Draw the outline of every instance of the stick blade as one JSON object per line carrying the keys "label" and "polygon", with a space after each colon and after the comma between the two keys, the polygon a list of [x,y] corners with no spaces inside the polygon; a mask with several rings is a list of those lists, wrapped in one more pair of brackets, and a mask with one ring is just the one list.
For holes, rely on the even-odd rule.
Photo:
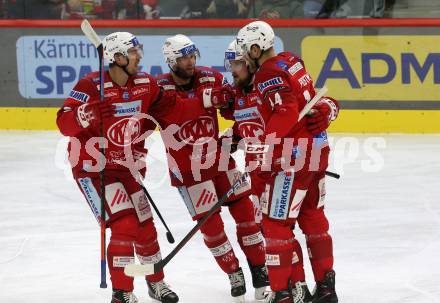
{"label": "stick blade", "polygon": [[125,275],[132,277],[141,276],[151,275],[155,273],[155,269],[154,264],[142,264],[144,265],[138,264],[129,264],[125,266],[124,271]]}
{"label": "stick blade", "polygon": [[99,37],[87,19],[84,19],[81,24],[81,30],[82,30],[84,34],[95,47],[98,48],[102,43]]}

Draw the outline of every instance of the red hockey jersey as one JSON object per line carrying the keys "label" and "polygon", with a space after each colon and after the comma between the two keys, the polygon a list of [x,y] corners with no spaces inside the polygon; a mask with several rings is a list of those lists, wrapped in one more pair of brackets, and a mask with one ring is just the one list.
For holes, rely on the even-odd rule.
{"label": "red hockey jersey", "polygon": [[[162,129],[174,124],[179,128],[175,138],[180,142],[186,144],[181,148],[176,150],[172,149],[168,149],[168,161],[170,172],[172,186],[189,185],[210,179],[217,175],[219,170],[219,160],[220,150],[218,147],[219,128],[218,123],[217,112],[214,108],[200,110],[199,106],[184,112],[171,111],[157,119]],[[227,83],[223,75],[214,69],[206,67],[197,67],[191,83],[184,86],[177,86],[170,73],[164,74],[158,77],[157,82],[165,91],[175,93],[182,98],[193,98],[201,94],[202,89],[213,87],[218,87]],[[210,163],[200,171],[197,166],[201,163]],[[196,175],[193,173],[197,171]]]}
{"label": "red hockey jersey", "polygon": [[[106,143],[105,151],[106,165],[106,173],[113,171],[127,170],[126,165],[121,165],[127,158],[126,151],[131,151],[135,160],[141,157],[146,151],[143,147],[144,141],[133,144],[147,130],[146,125],[150,125],[149,120],[136,118],[136,115],[142,113],[150,115],[157,119],[168,111],[184,111],[187,106],[194,108],[196,103],[203,109],[202,101],[196,99],[183,101],[178,99],[165,97],[160,88],[153,77],[143,72],[139,72],[134,76],[130,76],[124,88],[112,81],[107,71],[104,79],[104,101],[112,104],[116,107],[113,116],[103,121],[103,133]],[[69,157],[74,173],[97,173],[96,165],[99,158],[99,138],[100,134],[99,123],[93,124],[86,128],[82,128],[76,120],[76,108],[87,102],[91,103],[99,100],[99,72],[94,72],[81,79],[72,90],[57,115],[57,124],[62,134],[70,137],[69,150]]]}
{"label": "red hockey jersey", "polygon": [[[239,95],[234,105],[234,118],[239,124],[238,128],[242,136],[247,137],[252,134],[269,144],[269,148],[272,152],[271,165],[271,170],[278,170],[298,164],[297,169],[323,170],[327,167],[329,150],[327,139],[327,135],[325,131],[315,137],[311,135],[306,126],[306,117],[297,123],[299,114],[304,107],[316,94],[313,85],[313,80],[306,70],[303,62],[299,57],[288,52],[283,52],[274,57],[269,59],[262,64],[256,73],[254,81],[255,92],[245,97]],[[270,135],[275,135],[275,141],[268,140]],[[298,159],[302,161],[297,163]]]}

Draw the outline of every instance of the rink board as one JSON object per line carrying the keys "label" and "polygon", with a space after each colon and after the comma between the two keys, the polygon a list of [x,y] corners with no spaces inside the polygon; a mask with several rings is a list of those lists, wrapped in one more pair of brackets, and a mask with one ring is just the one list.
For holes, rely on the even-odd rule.
{"label": "rink board", "polygon": [[[354,110],[348,109],[341,112],[339,118],[334,122],[330,128],[331,132],[376,133],[440,133],[440,111],[436,110],[430,110],[426,111],[420,110]],[[11,130],[56,130],[56,113],[58,108],[0,108],[0,129]],[[220,130],[223,130],[232,125],[232,122],[219,117]]]}
{"label": "rink board", "polygon": [[[326,20],[269,20],[276,33],[275,47],[277,51],[291,51],[302,56],[317,89],[326,85],[329,89],[329,95],[340,101],[342,112],[330,130],[337,132],[392,133],[440,133],[440,67],[440,20],[430,19],[362,19],[330,19]],[[64,21],[0,20],[0,34],[5,42],[0,45],[0,53],[10,55],[11,59],[3,63],[0,72],[0,129],[55,130],[55,113],[78,79],[89,72],[97,69],[98,62],[95,51],[80,32],[78,20]],[[240,28],[251,20],[129,20],[119,21],[93,20],[92,24],[100,36],[116,31],[130,31],[137,35],[145,47],[145,57],[141,63],[144,71],[156,76],[168,71],[161,54],[161,42],[170,35],[180,33],[190,36],[202,52],[198,64],[215,68],[231,79],[223,66],[224,50]],[[220,125],[223,130],[229,123],[221,120]]]}

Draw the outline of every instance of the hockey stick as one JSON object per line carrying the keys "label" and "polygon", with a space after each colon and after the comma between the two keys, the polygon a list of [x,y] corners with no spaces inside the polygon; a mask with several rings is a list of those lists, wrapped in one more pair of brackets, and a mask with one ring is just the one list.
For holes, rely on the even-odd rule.
{"label": "hockey stick", "polygon": [[160,212],[146,188],[142,185],[142,189],[147,198],[154,209],[156,213],[160,219],[167,231],[166,235],[168,242],[172,244],[173,242],[174,244],[175,240],[172,234]]}
{"label": "hockey stick", "polygon": [[[186,244],[209,218],[212,214],[218,210],[225,202],[241,185],[248,178],[248,173],[244,173],[234,184],[228,192],[221,197],[218,201],[210,210],[188,233],[166,257],[155,264],[145,264],[141,265],[137,264],[129,264],[125,266],[124,271],[125,275],[132,277],[150,275],[161,271],[171,260]],[[307,105],[303,109],[300,113],[298,121],[302,119],[327,91],[327,87],[323,87]]]}
{"label": "hockey stick", "polygon": [[198,231],[204,223],[208,220],[210,216],[218,210],[226,201],[247,179],[249,173],[244,173],[234,184],[229,191],[222,196],[218,201],[210,210],[187,234],[177,245],[166,257],[155,264],[145,264],[141,265],[137,264],[129,264],[125,266],[124,271],[125,275],[133,277],[137,276],[141,276],[150,275],[162,271],[163,267],[167,265],[172,259],[186,244]]}
{"label": "hockey stick", "polygon": [[[106,277],[106,233],[105,210],[105,185],[104,180],[105,157],[105,151],[103,139],[103,124],[101,119],[99,127],[100,137],[101,138],[100,143],[101,163],[104,164],[99,173],[100,180],[101,204],[101,220],[100,224],[101,238],[101,277],[100,288],[107,288]],[[100,91],[100,102],[104,102],[104,73],[103,50],[103,46],[101,41],[99,37],[94,30],[88,21],[89,20],[84,19],[81,24],[81,28],[84,34],[97,50],[99,58],[99,69]]]}
{"label": "hockey stick", "polygon": [[328,171],[325,171],[325,175],[329,176],[330,177],[334,177],[332,178],[339,179],[340,177],[340,175],[336,173]]}

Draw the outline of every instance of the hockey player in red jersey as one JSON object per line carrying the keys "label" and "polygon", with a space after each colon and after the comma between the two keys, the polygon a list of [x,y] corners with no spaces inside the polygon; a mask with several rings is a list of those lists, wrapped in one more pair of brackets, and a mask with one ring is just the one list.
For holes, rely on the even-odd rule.
{"label": "hockey player in red jersey", "polygon": [[[162,129],[176,124],[178,128],[176,139],[184,145],[179,149],[168,148],[168,161],[172,185],[177,187],[193,219],[197,220],[203,217],[210,209],[231,187],[242,174],[235,167],[234,161],[227,151],[227,159],[221,160],[221,153],[217,115],[215,107],[201,111],[195,109],[185,113],[185,117],[179,112],[173,112],[157,119]],[[189,98],[199,95],[203,95],[203,102],[208,107],[221,100],[229,100],[230,88],[226,83],[224,77],[216,70],[206,67],[196,67],[196,59],[198,55],[198,50],[193,42],[187,37],[183,35],[176,35],[165,40],[163,47],[163,52],[166,62],[169,66],[171,71],[158,77],[157,81],[167,94],[176,94],[184,98]],[[249,184],[245,184],[225,203],[236,223],[238,243],[246,256],[250,267],[256,298],[260,299],[264,298],[263,292],[268,284],[265,262],[263,241],[259,226],[255,222],[252,203],[249,197]],[[224,229],[224,225],[219,211],[211,216],[201,228],[205,244],[210,250],[219,266],[229,277],[231,285],[231,294],[237,302],[243,302],[246,290],[243,272],[232,248]]]}
{"label": "hockey player in red jersey", "polygon": [[[174,102],[161,97],[163,93],[151,76],[138,70],[139,63],[143,56],[142,47],[135,36],[126,32],[117,32],[109,35],[103,39],[104,57],[110,62],[109,69],[104,75],[104,101],[100,102],[100,81],[98,72],[91,73],[78,81],[57,116],[57,124],[62,134],[70,137],[69,156],[72,166],[73,176],[99,223],[105,215],[106,224],[111,230],[111,237],[108,246],[107,257],[113,291],[111,303],[134,303],[138,302],[133,293],[133,278],[124,275],[124,266],[133,262],[135,251],[141,263],[157,263],[161,258],[157,235],[148,201],[130,168],[122,164],[128,156],[126,150],[132,151],[131,157],[139,159],[145,156],[146,151],[143,147],[143,142],[134,144],[143,129],[143,121],[134,119],[134,115],[141,113],[158,114],[170,106]],[[178,297],[164,282],[164,273],[160,272],[146,277],[149,295],[153,298],[165,303],[178,303]],[[105,191],[105,214],[101,214],[100,199],[101,189],[98,175],[103,165],[99,165],[100,154],[98,150],[101,123],[106,144],[104,177]]]}
{"label": "hockey player in red jersey", "polygon": [[[248,160],[254,159],[258,164],[252,174],[253,187],[260,189],[260,202],[263,214],[262,227],[266,243],[266,260],[272,293],[266,298],[266,302],[275,303],[310,302],[310,297],[300,295],[307,290],[299,247],[291,228],[297,222],[306,237],[307,246],[316,284],[316,288],[312,302],[334,303],[338,301],[335,289],[335,273],[333,269],[333,256],[332,239],[328,232],[329,224],[324,212],[325,184],[325,172],[328,162],[329,149],[325,130],[331,121],[336,118],[339,108],[336,101],[327,97],[320,100],[314,107],[309,116],[298,122],[299,114],[307,102],[315,96],[312,79],[305,69],[304,64],[300,58],[288,52],[276,54],[273,48],[275,35],[270,25],[260,20],[247,25],[240,30],[237,37],[237,43],[242,50],[248,63],[257,68],[253,81],[257,97],[250,96],[247,102],[252,102],[251,97],[262,104],[257,106],[261,128],[253,132],[258,141],[246,144],[246,149]],[[250,124],[241,123],[242,135],[246,135]],[[242,121],[240,110],[235,110],[234,115],[237,122]],[[246,106],[252,106],[244,101],[237,100]]]}

